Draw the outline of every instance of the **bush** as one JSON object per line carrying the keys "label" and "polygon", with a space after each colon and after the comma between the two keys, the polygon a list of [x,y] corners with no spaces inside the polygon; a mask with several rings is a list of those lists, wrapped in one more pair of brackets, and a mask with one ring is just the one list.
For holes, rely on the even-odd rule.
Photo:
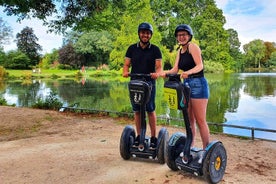
{"label": "bush", "polygon": [[7,103],[6,99],[2,98],[0,98],[0,105],[3,105],[1,106],[6,105],[7,105]]}
{"label": "bush", "polygon": [[207,73],[222,73],[224,72],[224,68],[222,64],[217,62],[208,61],[204,61],[204,71]]}
{"label": "bush", "polygon": [[57,97],[56,93],[52,92],[50,92],[50,95],[46,97],[45,101],[44,101],[40,98],[39,97],[38,101],[31,107],[41,109],[46,109],[57,110],[61,108],[63,104],[59,100]]}
{"label": "bush", "polygon": [[0,66],[0,78],[3,78],[7,76],[8,74],[5,69],[4,67]]}

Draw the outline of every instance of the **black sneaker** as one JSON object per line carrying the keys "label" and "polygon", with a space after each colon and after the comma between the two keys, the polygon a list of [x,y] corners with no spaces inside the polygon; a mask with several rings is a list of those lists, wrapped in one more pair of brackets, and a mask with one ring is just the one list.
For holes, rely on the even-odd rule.
{"label": "black sneaker", "polygon": [[151,137],[150,144],[151,142],[150,147],[151,149],[155,149],[157,145],[157,138],[155,137]]}
{"label": "black sneaker", "polygon": [[137,135],[137,136],[134,141],[134,146],[139,146],[140,136],[141,135]]}

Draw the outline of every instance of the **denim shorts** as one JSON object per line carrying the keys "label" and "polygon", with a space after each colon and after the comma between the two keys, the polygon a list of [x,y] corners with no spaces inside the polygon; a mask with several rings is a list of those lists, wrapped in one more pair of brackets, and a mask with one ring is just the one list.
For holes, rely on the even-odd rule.
{"label": "denim shorts", "polygon": [[[151,112],[155,111],[155,103],[156,89],[155,84],[152,84],[151,96],[150,97],[149,101],[146,105],[146,110],[147,112]],[[135,112],[140,112],[140,105],[136,104],[132,104],[132,110]],[[150,81],[149,83],[151,83]]]}
{"label": "denim shorts", "polygon": [[209,88],[208,83],[205,77],[201,77],[197,78],[188,78],[184,80],[184,83],[188,83],[189,87],[190,87],[191,91],[190,97],[192,98],[201,99],[208,99],[209,97]]}

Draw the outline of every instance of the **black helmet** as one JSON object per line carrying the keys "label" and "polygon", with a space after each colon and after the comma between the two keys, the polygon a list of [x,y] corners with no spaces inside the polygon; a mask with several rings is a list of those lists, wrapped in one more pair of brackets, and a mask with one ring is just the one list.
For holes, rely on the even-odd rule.
{"label": "black helmet", "polygon": [[193,32],[191,27],[189,25],[185,24],[181,24],[177,26],[175,30],[175,37],[176,37],[178,32],[181,31],[187,31],[190,36],[191,34],[191,39],[189,40],[191,40],[193,36]]}
{"label": "black helmet", "polygon": [[138,34],[140,30],[148,30],[152,33],[150,34],[153,34],[153,29],[152,25],[146,22],[142,23],[138,26]]}

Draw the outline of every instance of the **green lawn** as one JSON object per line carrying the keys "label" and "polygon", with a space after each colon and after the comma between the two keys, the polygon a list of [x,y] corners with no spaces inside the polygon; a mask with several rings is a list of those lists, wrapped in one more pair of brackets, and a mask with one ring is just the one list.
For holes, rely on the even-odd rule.
{"label": "green lawn", "polygon": [[91,78],[98,77],[120,77],[121,75],[121,71],[107,70],[87,70],[84,72],[83,72],[79,70],[71,70],[51,69],[41,69],[40,71],[24,70],[11,70],[7,69],[8,74],[9,78],[65,78],[84,77],[88,78],[93,77]]}

